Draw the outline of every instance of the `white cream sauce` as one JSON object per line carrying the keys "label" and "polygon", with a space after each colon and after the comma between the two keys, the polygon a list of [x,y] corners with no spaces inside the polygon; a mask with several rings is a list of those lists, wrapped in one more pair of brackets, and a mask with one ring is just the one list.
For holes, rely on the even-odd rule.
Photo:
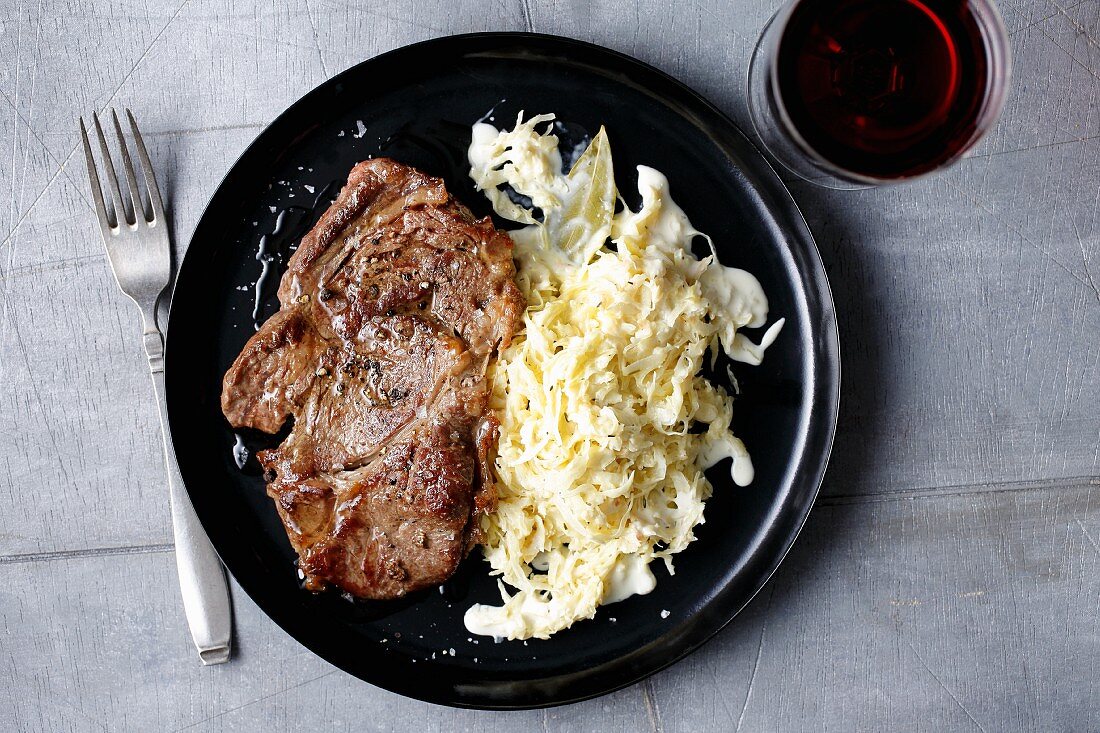
{"label": "white cream sauce", "polygon": [[694,228],[687,216],[671,197],[667,178],[659,171],[647,166],[637,166],[638,181],[637,186],[643,202],[637,213],[626,209],[616,216],[612,225],[612,238],[618,246],[653,248],[665,254],[671,264],[676,267],[690,280],[698,279],[707,267],[707,260],[696,259],[691,252],[691,243],[695,236],[707,236]]}
{"label": "white cream sauce", "polygon": [[656,578],[649,568],[647,560],[637,555],[621,555],[604,582],[604,597],[601,604],[616,603],[634,595],[644,595],[652,591],[656,586]]}
{"label": "white cream sauce", "polygon": [[780,319],[766,331],[759,344],[755,344],[738,330],[742,328],[755,328],[765,325],[768,315],[768,300],[757,278],[747,271],[722,265],[714,260],[700,277],[699,282],[721,325],[720,336],[723,348],[732,359],[753,365],[760,365],[766,349],[777,337],[786,319]]}
{"label": "white cream sauce", "polygon": [[468,149],[468,159],[472,168],[481,169],[487,168],[494,152],[494,143],[499,131],[492,125],[484,122],[484,118],[472,126],[471,135],[471,143]]}
{"label": "white cream sauce", "polygon": [[713,309],[719,311],[734,327],[759,327],[767,321],[768,301],[757,278],[745,270],[724,266],[715,260],[699,278],[705,296]]}
{"label": "white cream sauce", "polygon": [[485,604],[474,604],[464,613],[464,624],[468,631],[474,634],[486,636],[493,636],[496,641],[512,638],[522,637],[522,630],[530,626],[538,626],[542,618],[553,618],[556,612],[553,600],[546,601],[533,594],[524,596],[517,614],[508,614],[506,606],[492,606]]}
{"label": "white cream sauce", "polygon": [[[554,600],[544,600],[539,596],[533,594],[524,596],[518,610],[509,613],[506,606],[492,606],[485,604],[475,604],[464,613],[464,624],[468,631],[476,635],[492,636],[497,640],[521,637],[524,629],[539,625],[541,619],[552,618],[557,614]],[[619,557],[605,581],[604,594],[601,605],[615,603],[636,595],[648,594],[656,588],[656,578],[648,566],[648,561],[638,555],[624,555]],[[537,557],[531,563],[534,568],[545,564],[545,560]]]}
{"label": "white cream sauce", "polygon": [[557,138],[553,135],[534,135],[530,132],[535,126],[554,120],[554,115],[538,115],[522,123],[522,112],[514,130],[501,132],[487,122],[479,122],[472,126],[472,139],[466,155],[471,165],[471,174],[478,188],[489,198],[498,214],[513,221],[532,225],[536,221],[530,211],[514,203],[500,187],[505,182],[518,193],[530,198],[534,206],[546,211],[559,206],[564,189],[564,178],[561,174],[562,161],[557,148]]}
{"label": "white cream sauce", "polygon": [[750,485],[754,478],[754,469],[751,458],[743,442],[735,436],[728,440],[704,442],[698,457],[698,464],[705,469],[713,466],[726,457],[732,458],[731,476],[735,484],[742,487]]}
{"label": "white cream sauce", "polygon": [[637,167],[638,180],[637,185],[642,198],[642,206],[638,213],[629,215],[623,223],[624,230],[627,226],[638,227],[638,234],[646,239],[647,243],[669,254],[673,254],[680,250],[690,252],[691,239],[699,233],[692,225],[686,214],[671,197],[667,177],[656,169],[643,165]]}

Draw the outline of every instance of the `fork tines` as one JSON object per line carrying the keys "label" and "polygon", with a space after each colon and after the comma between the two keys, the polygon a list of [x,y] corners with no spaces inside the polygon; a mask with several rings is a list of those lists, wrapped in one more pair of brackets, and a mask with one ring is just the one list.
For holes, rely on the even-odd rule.
{"label": "fork tines", "polygon": [[79,121],[93,197],[98,216],[105,232],[116,233],[122,225],[135,229],[139,223],[153,225],[164,220],[163,205],[148,153],[135,120],[129,109],[125,110],[130,126],[136,152],[142,168],[145,188],[140,190],[129,150],[116,112],[112,108],[111,113],[118,142],[126,183],[125,196],[120,185],[112,157],[97,114],[91,114],[98,140],[102,167],[107,179],[108,196],[105,198],[83,117]]}

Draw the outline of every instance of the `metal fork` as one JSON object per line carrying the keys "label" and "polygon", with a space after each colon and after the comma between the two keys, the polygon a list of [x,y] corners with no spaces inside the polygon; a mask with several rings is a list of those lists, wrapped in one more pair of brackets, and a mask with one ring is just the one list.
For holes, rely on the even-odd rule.
{"label": "metal fork", "polygon": [[165,345],[157,323],[157,304],[171,281],[171,259],[170,240],[162,201],[148,154],[132,113],[126,111],[146,187],[141,191],[117,114],[111,111],[127,185],[123,194],[98,116],[92,113],[109,194],[105,200],[83,117],[80,126],[94,202],[110,264],[119,287],[140,309],[144,325],[144,342],[158,404],[167,468],[178,574],[189,628],[203,664],[220,664],[229,660],[231,644],[231,607],[224,571],[200,523],[187,494],[171,444],[166,409],[163,354]]}

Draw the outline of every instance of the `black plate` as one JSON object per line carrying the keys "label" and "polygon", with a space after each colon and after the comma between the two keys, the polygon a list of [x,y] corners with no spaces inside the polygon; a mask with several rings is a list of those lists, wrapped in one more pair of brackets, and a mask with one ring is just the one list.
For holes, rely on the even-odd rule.
{"label": "black plate", "polygon": [[[199,223],[180,270],[170,320],[167,354],[168,411],[178,460],[196,510],[227,568],[257,604],[297,640],[335,665],[373,684],[422,700],[466,707],[515,708],[553,705],[600,695],[635,682],[683,657],[718,631],[760,590],[792,544],[814,501],[829,453],[838,405],[839,375],[838,344],[831,294],[811,235],[788,193],[769,166],[731,121],[685,86],[636,60],[596,46],[559,38],[525,34],[478,34],[438,39],[400,49],[358,65],[311,91],[272,123],[242,155],[217,190]],[[299,588],[293,553],[253,465],[238,470],[233,453],[235,437],[218,409],[221,377],[251,333],[261,235],[272,273],[260,290],[260,322],[277,308],[274,292],[286,255],[335,193],[354,163],[370,155],[387,155],[445,179],[449,189],[480,215],[490,208],[468,181],[465,154],[470,125],[493,108],[497,126],[512,125],[518,112],[554,112],[575,131],[608,127],[618,181],[632,206],[636,164],[652,165],[669,176],[673,194],[698,228],[712,235],[724,262],[756,273],[785,328],[761,367],[734,366],[743,395],[736,402],[735,430],[747,443],[757,469],[755,484],[742,490],[731,483],[727,461],[708,473],[716,489],[695,543],[677,559],[674,578],[659,568],[657,590],[602,609],[594,621],[582,622],[546,641],[496,643],[470,637],[461,620],[471,602],[492,602],[500,596],[476,552],[444,589],[394,604],[354,604],[333,593],[313,595]],[[254,449],[266,443],[263,436],[247,435],[244,442]],[[271,235],[283,211],[281,232]]]}

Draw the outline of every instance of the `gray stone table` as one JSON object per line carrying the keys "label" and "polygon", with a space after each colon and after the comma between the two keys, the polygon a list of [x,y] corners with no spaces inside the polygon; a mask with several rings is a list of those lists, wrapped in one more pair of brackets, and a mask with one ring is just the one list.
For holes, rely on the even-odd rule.
{"label": "gray stone table", "polygon": [[136,110],[175,214],[181,249],[216,183],[250,140],[288,104],[326,78],[365,58],[417,40],[463,31],[525,29],[583,38],[637,56],[696,87],[744,126],[747,117],[742,81],[754,39],[778,0],[556,0],[389,0],[3,0],[0,4],[0,541],[0,729],[33,730],[762,731],[1100,731],[1100,3],[1096,0],[1002,0],[1016,55],[1013,88],[1001,121],[972,157],[939,176],[901,187],[844,194],[791,183],[821,249],[837,300],[845,372],[843,402],[834,458],[806,530],[780,572],[742,616],[701,651],[641,684],[584,704],[534,712],[496,713],[452,710],[405,699],[362,683],[305,651],[235,588],[237,656],[226,666],[201,668],[188,637],[176,582],[158,429],[134,311],[112,283],[93,219],[75,125],[77,115],[119,104]]}

